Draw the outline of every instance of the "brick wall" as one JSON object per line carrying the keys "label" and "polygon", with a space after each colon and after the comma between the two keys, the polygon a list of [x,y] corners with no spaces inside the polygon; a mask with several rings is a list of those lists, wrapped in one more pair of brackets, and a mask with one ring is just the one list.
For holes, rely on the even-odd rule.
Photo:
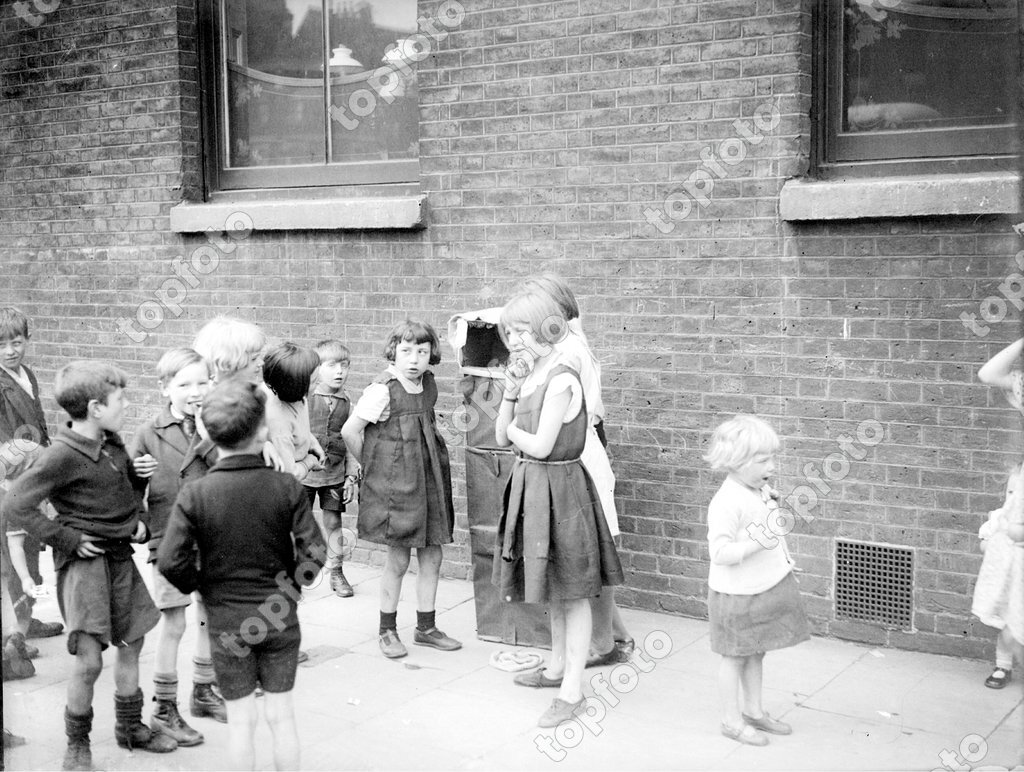
{"label": "brick wall", "polygon": [[[779,487],[802,512],[789,539],[817,632],[917,649],[989,657],[993,635],[969,616],[970,596],[980,559],[975,534],[986,512],[998,504],[1008,465],[1020,450],[1015,414],[974,376],[980,364],[1020,333],[1012,303],[984,336],[962,325],[1014,270],[1013,254],[1021,247],[1006,218],[919,218],[791,226],[777,216],[782,181],[807,170],[811,67],[809,3],[761,0],[529,2],[465,0],[466,18],[420,67],[422,188],[428,193],[428,228],[417,232],[261,232],[216,246],[216,266],[182,299],[177,314],[155,302],[179,255],[189,257],[208,240],[169,232],[168,209],[201,191],[194,18],[190,2],[65,2],[34,25],[4,9],[2,126],[8,138],[0,195],[3,274],[0,302],[19,304],[36,319],[31,356],[47,392],[55,370],[70,357],[101,357],[119,362],[132,375],[132,424],[143,420],[159,403],[150,368],[163,349],[184,343],[215,312],[255,319],[273,336],[308,343],[330,334],[348,341],[354,353],[351,391],[358,392],[383,365],[379,352],[388,327],[408,314],[444,327],[451,313],[500,304],[526,275],[554,270],[578,291],[586,330],[603,365],[607,420],[623,531],[621,555],[629,579],[618,595],[626,605],[696,616],[705,615],[707,559],[703,513],[720,479],[700,461],[710,430],[734,411],[755,412],[776,425],[784,440]],[[835,620],[831,611],[835,538],[906,545],[915,555],[914,633]],[[446,557],[446,574],[469,575],[462,450],[454,448],[458,534]],[[444,417],[457,408],[457,371],[448,348],[438,371]],[[137,318],[140,309],[165,316],[140,343],[118,329],[118,318]]]}

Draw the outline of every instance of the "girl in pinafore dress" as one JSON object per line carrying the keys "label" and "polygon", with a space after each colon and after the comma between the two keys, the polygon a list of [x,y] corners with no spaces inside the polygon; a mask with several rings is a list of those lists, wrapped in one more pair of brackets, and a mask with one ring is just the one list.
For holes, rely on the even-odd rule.
{"label": "girl in pinafore dress", "polygon": [[[1001,689],[1011,680],[1015,650],[1019,661],[1024,661],[1024,468],[1018,464],[1010,474],[1003,506],[992,512],[979,531],[984,556],[974,591],[971,612],[985,624],[998,630],[995,667],[984,683],[988,688]],[[1023,337],[1000,351],[979,370],[979,379],[984,383],[1002,389],[1009,403],[1019,411],[1024,412],[1024,374],[1019,365],[1024,342]]]}
{"label": "girl in pinafore dress", "polygon": [[792,646],[809,638],[809,628],[784,536],[778,533],[776,495],[768,482],[774,471],[774,456],[781,442],[771,426],[754,416],[739,415],[715,428],[705,460],[714,468],[729,472],[708,508],[708,535],[710,559],[708,608],[711,650],[722,656],[718,677],[722,712],[721,734],[744,744],[763,746],[769,742],[764,732],[788,736],[792,731],[791,726],[768,715],[762,708],[763,657],[766,651]]}
{"label": "girl in pinafore dress", "polygon": [[510,300],[501,313],[500,329],[514,361],[532,362],[532,368],[512,366],[495,426],[497,445],[514,445],[517,455],[504,495],[504,510],[498,528],[493,581],[506,601],[550,604],[552,653],[549,665],[515,677],[515,684],[532,687],[557,687],[561,690],[537,725],[551,728],[569,719],[583,703],[582,684],[592,627],[590,599],[600,595],[602,587],[622,584],[622,570],[595,485],[580,462],[589,421],[579,374],[566,364],[554,344],[566,331],[566,322],[555,302],[544,293],[523,293]]}
{"label": "girl in pinafore dress", "polygon": [[459,649],[462,644],[436,628],[434,607],[444,544],[452,543],[454,519],[449,460],[445,443],[436,428],[434,408],[438,390],[428,366],[441,362],[438,336],[429,324],[408,320],[395,327],[387,338],[383,354],[391,363],[385,372],[367,387],[341,431],[350,457],[359,463],[356,478],[359,482],[358,538],[389,546],[381,584],[379,642],[382,653],[389,658],[404,657],[408,651],[397,635],[397,609],[403,578],[408,568],[412,548],[416,548],[418,564],[417,589],[418,608],[414,643],[447,651]]}

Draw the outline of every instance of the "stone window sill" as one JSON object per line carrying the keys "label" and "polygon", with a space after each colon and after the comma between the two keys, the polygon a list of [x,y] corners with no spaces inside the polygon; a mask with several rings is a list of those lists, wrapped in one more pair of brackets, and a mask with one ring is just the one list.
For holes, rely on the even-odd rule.
{"label": "stone window sill", "polygon": [[987,172],[983,173],[951,174],[827,180],[792,179],[785,182],[780,194],[780,215],[784,221],[815,221],[928,216],[941,215],[1013,214],[1019,213],[1019,175],[1009,172]]}
{"label": "stone window sill", "polygon": [[181,233],[241,230],[266,231],[311,230],[363,230],[394,229],[411,230],[425,228],[425,194],[386,197],[293,198],[273,200],[233,199],[196,203],[184,202],[173,207],[170,212],[171,231]]}

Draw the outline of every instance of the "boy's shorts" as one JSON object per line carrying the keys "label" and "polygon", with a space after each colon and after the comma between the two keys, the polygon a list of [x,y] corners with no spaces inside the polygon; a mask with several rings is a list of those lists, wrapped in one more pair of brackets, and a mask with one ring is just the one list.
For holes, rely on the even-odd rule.
{"label": "boy's shorts", "polygon": [[300,626],[296,624],[281,631],[272,628],[259,643],[247,643],[238,632],[228,633],[210,633],[211,654],[219,688],[225,700],[241,699],[254,691],[258,683],[266,693],[288,692],[293,689],[296,675],[301,635]]}
{"label": "boy's shorts", "polygon": [[121,646],[138,641],[158,624],[160,615],[132,559],[102,555],[96,558],[72,560],[57,572],[57,596],[61,613],[69,632],[67,643],[68,651],[73,655],[77,653],[78,635],[83,633],[94,636],[105,650],[110,644]]}
{"label": "boy's shorts", "polygon": [[155,604],[160,611],[188,607],[191,603],[191,595],[183,594],[172,584],[166,578],[158,569],[156,563],[152,563],[152,597]]}
{"label": "boy's shorts", "polygon": [[320,506],[323,511],[341,513],[345,511],[345,506],[342,500],[344,483],[343,482],[333,486],[315,487],[307,487],[306,490],[311,507],[315,505],[318,495],[320,502]]}

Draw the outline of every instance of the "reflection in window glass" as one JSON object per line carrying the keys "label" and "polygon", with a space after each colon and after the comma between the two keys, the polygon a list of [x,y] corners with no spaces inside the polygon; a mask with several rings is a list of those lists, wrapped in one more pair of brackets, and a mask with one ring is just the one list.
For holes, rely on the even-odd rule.
{"label": "reflection in window glass", "polygon": [[1015,0],[847,0],[844,20],[843,103],[843,132],[863,132],[1007,125],[1013,121],[1013,91],[1017,52]]}
{"label": "reflection in window glass", "polygon": [[418,114],[415,71],[419,50],[409,39],[416,33],[416,2],[409,0],[224,0],[222,23],[224,140],[229,169],[413,158],[417,156]]}

